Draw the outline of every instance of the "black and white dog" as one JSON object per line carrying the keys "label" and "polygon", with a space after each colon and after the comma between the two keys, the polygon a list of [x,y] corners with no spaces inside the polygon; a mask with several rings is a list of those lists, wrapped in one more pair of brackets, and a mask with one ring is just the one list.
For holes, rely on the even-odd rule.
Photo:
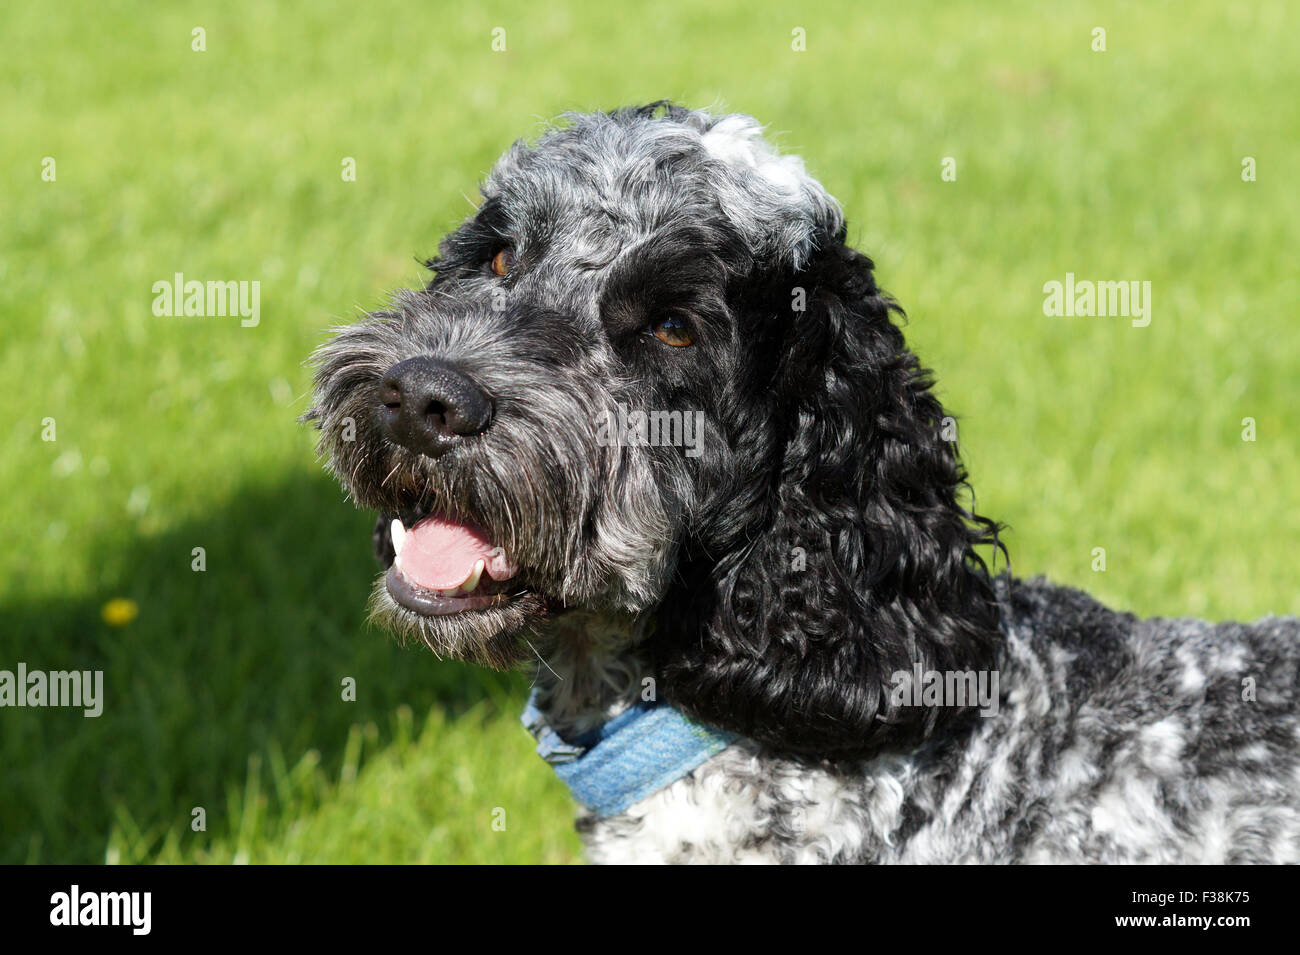
{"label": "black and white dog", "polygon": [[331,468],[359,505],[380,512],[375,548],[389,568],[374,590],[373,614],[394,632],[422,639],[438,654],[501,668],[532,659],[538,680],[528,721],[549,758],[587,808],[578,821],[594,861],[953,862],[1255,862],[1300,860],[1300,620],[1269,618],[1250,626],[1131,617],[1067,588],[991,574],[982,558],[998,550],[997,526],[965,505],[966,479],[927,374],[908,349],[867,257],[847,247],[840,207],[795,157],[778,155],[752,118],[657,105],[566,118],[533,143],[515,143],[487,177],[480,209],[442,243],[430,284],[342,331],[319,351],[314,418]]}

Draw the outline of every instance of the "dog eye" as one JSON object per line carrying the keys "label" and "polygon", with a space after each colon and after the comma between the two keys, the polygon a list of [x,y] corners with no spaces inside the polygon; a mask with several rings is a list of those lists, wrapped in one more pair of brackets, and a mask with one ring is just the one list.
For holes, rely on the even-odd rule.
{"label": "dog eye", "polygon": [[657,322],[651,326],[651,331],[655,338],[667,345],[674,347],[685,347],[691,345],[694,339],[692,331],[686,321],[677,317],[670,317]]}
{"label": "dog eye", "polygon": [[515,262],[513,249],[506,247],[497,252],[491,261],[490,266],[493,273],[500,277],[505,277],[513,267]]}

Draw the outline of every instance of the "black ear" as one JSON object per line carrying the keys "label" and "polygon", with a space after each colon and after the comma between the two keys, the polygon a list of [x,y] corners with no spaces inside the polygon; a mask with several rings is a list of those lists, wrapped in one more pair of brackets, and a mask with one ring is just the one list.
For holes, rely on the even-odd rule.
{"label": "black ear", "polygon": [[[756,400],[759,419],[771,422],[752,454],[754,470],[737,483],[726,518],[714,522],[708,538],[686,543],[677,587],[663,603],[655,642],[664,696],[698,720],[748,736],[786,752],[822,758],[849,758],[914,744],[960,712],[947,707],[898,707],[890,698],[896,671],[992,669],[999,639],[997,605],[977,545],[998,545],[996,525],[963,506],[965,475],[953,446],[945,438],[945,412],[931,391],[931,380],[908,350],[892,316],[901,311],[876,287],[870,259],[844,246],[842,231],[833,246],[824,250],[784,289],[780,331],[772,337],[771,383]],[[799,301],[797,287],[806,292],[806,312],[790,309]]]}

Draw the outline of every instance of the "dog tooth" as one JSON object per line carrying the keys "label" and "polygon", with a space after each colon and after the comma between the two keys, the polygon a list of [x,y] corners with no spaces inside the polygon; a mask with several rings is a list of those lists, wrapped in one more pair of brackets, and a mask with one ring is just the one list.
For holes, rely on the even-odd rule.
{"label": "dog tooth", "polygon": [[390,525],[390,532],[393,545],[396,554],[400,555],[405,543],[407,533],[400,519],[395,518]]}
{"label": "dog tooth", "polygon": [[473,592],[477,587],[485,567],[485,561],[480,560],[475,563],[473,570],[469,576],[459,587],[459,592],[463,594],[468,594]]}

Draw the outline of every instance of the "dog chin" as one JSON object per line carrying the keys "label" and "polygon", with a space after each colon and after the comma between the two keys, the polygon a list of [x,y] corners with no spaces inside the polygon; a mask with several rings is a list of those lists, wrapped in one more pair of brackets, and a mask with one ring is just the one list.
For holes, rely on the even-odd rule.
{"label": "dog chin", "polygon": [[399,572],[391,567],[376,583],[370,602],[371,620],[404,641],[419,639],[440,659],[452,659],[497,669],[509,669],[531,654],[527,641],[552,617],[545,598],[529,591],[492,597],[462,598],[464,607],[446,607],[446,599],[435,593],[425,593],[403,580]]}

